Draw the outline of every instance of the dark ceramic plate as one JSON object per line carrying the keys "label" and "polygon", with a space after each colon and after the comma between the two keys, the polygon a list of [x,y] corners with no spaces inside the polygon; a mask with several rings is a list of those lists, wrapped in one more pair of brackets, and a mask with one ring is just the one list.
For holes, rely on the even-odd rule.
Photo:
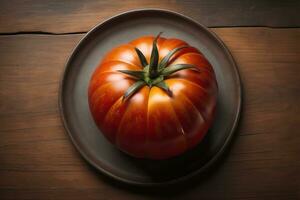
{"label": "dark ceramic plate", "polygon": [[[162,185],[179,182],[195,175],[203,173],[220,157],[231,140],[238,121],[241,107],[241,85],[239,75],[234,60],[225,46],[211,31],[191,19],[180,14],[164,10],[138,10],[124,13],[114,17],[96,26],[82,39],[73,52],[67,63],[61,84],[60,95],[60,107],[63,123],[74,144],[83,157],[92,165],[103,173],[119,181],[131,184],[149,186]],[[105,53],[114,47],[123,43],[127,43],[131,40],[144,35],[155,35],[162,31],[164,37],[174,37],[182,39],[200,50],[211,63],[215,71],[219,87],[216,119],[203,141],[194,149],[176,158],[162,161],[155,161],[136,159],[126,155],[118,150],[105,139],[97,128],[91,116],[88,105],[87,90],[91,75]]]}

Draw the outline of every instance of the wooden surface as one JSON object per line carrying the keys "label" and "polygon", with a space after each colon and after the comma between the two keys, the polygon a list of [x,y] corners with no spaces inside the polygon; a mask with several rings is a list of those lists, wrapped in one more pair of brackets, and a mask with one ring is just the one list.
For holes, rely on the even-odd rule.
{"label": "wooden surface", "polygon": [[43,31],[55,33],[78,32],[83,32],[89,30],[96,24],[116,14],[133,9],[152,8],[159,8],[173,10],[192,17],[207,26],[213,27],[236,26],[259,26],[282,27],[298,27],[300,24],[299,10],[300,6],[300,0],[245,0],[241,1],[231,0],[208,0],[204,1],[184,0],[168,0],[143,0],[139,1],[133,0],[110,0],[108,1],[94,0],[1,0],[0,5],[0,33],[7,33],[25,31]]}
{"label": "wooden surface", "polygon": [[[77,43],[85,34],[66,34],[62,35],[44,34],[7,34],[7,33],[27,31],[32,32],[39,31],[61,33],[84,32],[101,20],[118,12],[135,7],[138,3],[130,3],[131,7],[126,9],[125,1],[119,6],[108,3],[76,1],[68,6],[69,12],[65,8],[60,10],[61,0],[48,3],[24,1],[14,7],[9,5],[11,1],[1,1],[0,12],[0,89],[0,199],[158,199],[300,199],[300,48],[300,28],[269,28],[259,27],[211,28],[228,46],[237,62],[243,84],[244,94],[242,117],[233,144],[216,168],[203,178],[199,178],[184,186],[151,190],[127,187],[114,183],[97,172],[82,159],[71,143],[61,123],[58,108],[58,92],[59,82],[66,60]],[[190,1],[173,1],[162,3],[146,1],[145,6],[159,5],[165,8],[169,5],[176,10],[189,14],[199,20],[202,16]],[[281,26],[291,25],[299,25],[299,19],[287,20],[293,16],[294,10],[283,5],[282,9],[291,10],[291,15],[283,16],[284,20],[272,19],[256,19],[273,21]],[[213,3],[198,3],[199,9],[206,10],[208,25],[214,26],[215,17],[211,12],[216,9]],[[235,24],[241,25],[238,21],[229,22],[232,17],[226,15],[219,27]],[[273,10],[280,9],[282,3],[275,2]],[[251,25],[250,16],[248,22],[245,20],[242,25]],[[221,12],[228,12],[220,8]]]}

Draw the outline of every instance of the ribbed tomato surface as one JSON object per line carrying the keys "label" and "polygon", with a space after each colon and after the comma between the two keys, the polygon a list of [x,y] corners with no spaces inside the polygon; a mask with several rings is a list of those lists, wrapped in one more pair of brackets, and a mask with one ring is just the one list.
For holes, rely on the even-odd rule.
{"label": "ribbed tomato surface", "polygon": [[[125,101],[122,98],[127,89],[136,81],[131,77],[117,70],[141,70],[142,66],[134,47],[138,48],[145,56],[149,63],[154,37],[150,36],[146,36],[137,39],[113,49],[105,56],[93,74],[90,82],[88,94],[91,113],[97,125],[101,131],[109,141],[117,146],[121,150],[135,157],[155,159],[166,159],[181,154],[199,143],[207,132],[213,121],[217,95],[217,84],[212,66],[202,54],[194,47],[189,47],[181,50],[172,57],[169,64],[191,64],[197,67],[199,71],[192,70],[188,69],[179,71],[167,78],[165,82],[169,87],[173,95],[169,96],[166,92],[156,86],[150,87],[146,85]],[[181,40],[172,38],[168,39],[164,38],[159,38],[157,44],[160,60],[175,48],[188,44]]]}

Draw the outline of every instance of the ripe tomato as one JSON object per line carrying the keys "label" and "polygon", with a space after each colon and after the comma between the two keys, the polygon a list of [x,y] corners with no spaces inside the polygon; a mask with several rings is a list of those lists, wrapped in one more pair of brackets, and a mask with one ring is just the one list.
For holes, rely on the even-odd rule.
{"label": "ripe tomato", "polygon": [[180,154],[197,145],[203,138],[213,121],[217,95],[217,84],[213,68],[200,51],[181,40],[172,38],[168,39],[159,36],[155,37],[149,36],[142,37],[115,48],[107,54],[93,74],[90,82],[88,94],[91,113],[98,127],[108,140],[121,150],[135,157],[154,159],[166,159]]}

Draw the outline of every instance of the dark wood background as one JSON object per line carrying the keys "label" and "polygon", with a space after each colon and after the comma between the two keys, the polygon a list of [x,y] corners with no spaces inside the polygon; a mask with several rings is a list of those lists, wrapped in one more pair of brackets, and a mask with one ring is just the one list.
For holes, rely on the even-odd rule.
{"label": "dark wood background", "polygon": [[[0,5],[0,199],[171,199],[300,199],[300,14],[300,1],[215,1],[165,1],[159,0],[125,1],[47,0],[43,1],[33,0],[1,0]],[[225,43],[231,51],[238,65],[243,84],[243,112],[235,138],[230,148],[216,168],[205,177],[199,178],[186,185],[152,190],[128,187],[113,182],[97,172],[82,159],[71,143],[61,123],[58,108],[58,89],[60,79],[66,60],[77,43],[94,25],[118,13],[132,9],[149,7],[170,9],[185,14],[210,27]]]}

